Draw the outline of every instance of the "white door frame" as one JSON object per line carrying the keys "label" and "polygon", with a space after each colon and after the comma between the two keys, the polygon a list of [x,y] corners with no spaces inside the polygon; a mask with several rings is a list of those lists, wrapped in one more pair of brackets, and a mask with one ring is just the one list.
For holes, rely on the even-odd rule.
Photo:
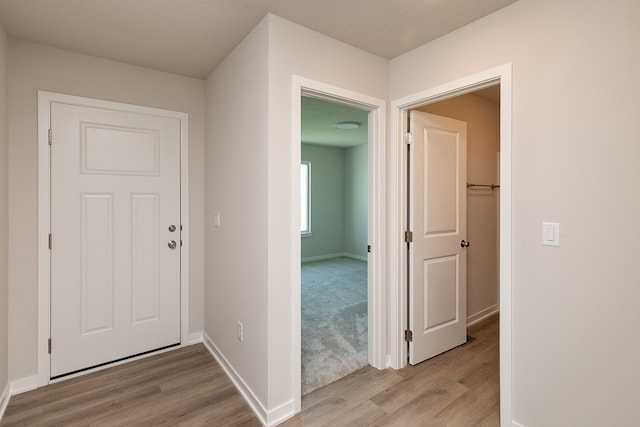
{"label": "white door frame", "polygon": [[390,120],[389,223],[390,236],[397,236],[389,244],[389,271],[390,283],[396,284],[389,289],[389,314],[390,366],[395,369],[399,369],[407,365],[407,348],[404,338],[404,331],[407,327],[407,255],[406,244],[401,237],[407,229],[407,176],[405,135],[407,131],[407,111],[413,108],[461,95],[500,83],[501,100],[500,111],[500,280],[499,288],[500,330],[500,404],[502,425],[512,425],[512,326],[512,235],[511,231],[512,217],[511,157],[512,147],[512,65],[509,63],[401,98],[391,102]]}
{"label": "white door frame", "polygon": [[[172,118],[180,120],[181,152],[180,166],[181,172],[181,182],[180,186],[182,238],[181,259],[181,281],[180,285],[181,305],[181,346],[187,345],[188,341],[189,300],[188,295],[189,273],[189,243],[188,150],[188,114],[179,112],[101,100],[42,91],[38,91],[38,341],[37,345],[38,359],[37,386],[41,387],[50,383],[50,355],[48,351],[48,340],[50,336],[50,253],[48,244],[50,229],[50,158],[48,133],[50,126],[50,104],[54,102],[119,111],[140,113]],[[93,371],[89,370],[82,373]]]}
{"label": "white door frame", "polygon": [[[300,179],[299,174],[299,160],[301,156],[301,96],[305,95],[370,111],[368,121],[368,185],[369,189],[368,206],[368,228],[369,244],[373,248],[368,256],[368,363],[379,370],[387,367],[386,342],[386,289],[385,282],[387,261],[386,246],[386,202],[385,179],[386,162],[384,138],[385,134],[385,101],[365,95],[298,76],[293,76],[293,116],[292,120],[293,152],[292,172],[293,179],[291,192],[292,206],[299,206]],[[293,353],[294,410],[297,414],[301,409],[301,257],[300,228],[300,212],[296,211],[292,228],[292,243],[291,273],[293,280]]]}

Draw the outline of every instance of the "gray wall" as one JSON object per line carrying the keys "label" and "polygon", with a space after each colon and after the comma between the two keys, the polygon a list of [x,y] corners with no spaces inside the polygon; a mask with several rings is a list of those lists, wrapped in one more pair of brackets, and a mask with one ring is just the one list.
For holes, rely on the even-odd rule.
{"label": "gray wall", "polygon": [[367,254],[368,232],[368,145],[364,144],[347,149],[345,149],[345,209],[344,242],[344,252],[349,255],[366,259]]}
{"label": "gray wall", "polygon": [[302,261],[343,255],[355,256],[366,259],[367,223],[367,145],[345,148],[324,146],[302,143],[302,160],[311,161],[311,236],[302,237],[301,246]]}

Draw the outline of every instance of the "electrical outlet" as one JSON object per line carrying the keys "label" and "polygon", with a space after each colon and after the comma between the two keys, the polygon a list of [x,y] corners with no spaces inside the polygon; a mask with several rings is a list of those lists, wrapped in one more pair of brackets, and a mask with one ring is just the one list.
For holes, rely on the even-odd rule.
{"label": "electrical outlet", "polygon": [[237,324],[237,337],[240,342],[243,342],[243,326],[242,322],[238,321]]}

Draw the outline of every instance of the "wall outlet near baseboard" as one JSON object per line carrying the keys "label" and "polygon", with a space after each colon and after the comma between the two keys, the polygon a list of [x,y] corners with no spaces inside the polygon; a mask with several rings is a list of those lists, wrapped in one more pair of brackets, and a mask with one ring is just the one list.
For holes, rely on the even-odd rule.
{"label": "wall outlet near baseboard", "polygon": [[239,321],[237,323],[237,337],[240,342],[243,342],[243,334],[244,330],[243,323]]}

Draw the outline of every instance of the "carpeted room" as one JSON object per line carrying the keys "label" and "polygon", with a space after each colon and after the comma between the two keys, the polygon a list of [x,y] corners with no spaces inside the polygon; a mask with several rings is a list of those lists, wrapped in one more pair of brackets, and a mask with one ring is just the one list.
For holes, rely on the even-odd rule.
{"label": "carpeted room", "polygon": [[[301,273],[302,325],[302,392],[305,394],[336,380],[366,365],[368,357],[367,350],[367,254],[368,178],[367,112],[318,99],[302,97],[302,125],[301,174],[306,175],[302,181]],[[339,129],[335,125],[342,122],[357,123],[349,129]]]}

